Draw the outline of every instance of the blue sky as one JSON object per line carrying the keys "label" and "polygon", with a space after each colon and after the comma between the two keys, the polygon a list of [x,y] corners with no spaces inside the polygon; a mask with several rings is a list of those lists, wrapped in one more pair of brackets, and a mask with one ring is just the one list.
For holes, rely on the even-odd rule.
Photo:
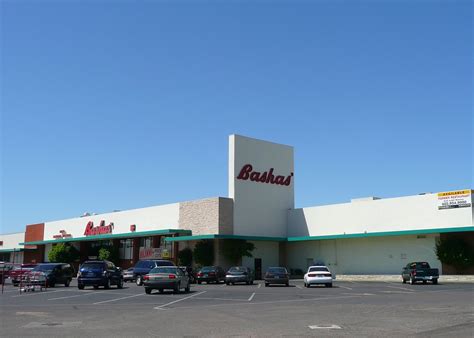
{"label": "blue sky", "polygon": [[86,211],[107,212],[227,194],[227,139],[232,132],[295,146],[295,192],[297,207],[345,202],[351,198],[369,196],[391,197],[472,187],[473,176],[472,99],[472,5],[470,1],[255,1],[197,1],[181,2],[159,1],[102,2],[16,1],[1,1],[1,83],[1,153],[1,233],[22,231],[26,224],[78,216]]}

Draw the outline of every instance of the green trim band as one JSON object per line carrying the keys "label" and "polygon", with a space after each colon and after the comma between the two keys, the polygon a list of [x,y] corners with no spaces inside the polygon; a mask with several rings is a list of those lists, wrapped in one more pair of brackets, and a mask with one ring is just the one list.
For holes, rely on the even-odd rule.
{"label": "green trim band", "polygon": [[474,225],[469,227],[446,228],[432,229],[408,230],[401,231],[381,232],[363,233],[347,234],[335,235],[313,236],[292,237],[288,237],[287,240],[289,242],[304,241],[318,240],[333,239],[356,238],[372,237],[393,236],[413,235],[426,234],[446,233],[453,232],[469,232],[474,231]]}
{"label": "green trim band", "polygon": [[6,253],[17,252],[21,252],[25,250],[24,248],[20,248],[16,249],[0,249],[0,253]]}
{"label": "green trim band", "polygon": [[227,235],[215,235],[212,234],[208,235],[184,236],[166,238],[165,241],[168,242],[192,241],[198,240],[213,239],[235,239],[255,241],[274,241],[283,242],[288,239],[285,237],[275,237],[253,236]]}
{"label": "green trim band", "polygon": [[40,245],[54,243],[74,242],[83,241],[89,241],[102,240],[124,238],[132,238],[137,237],[157,235],[172,234],[191,234],[191,230],[175,229],[166,229],[164,230],[158,230],[137,232],[129,233],[113,234],[99,235],[83,237],[75,237],[59,239],[48,240],[38,241],[19,243],[21,245]]}

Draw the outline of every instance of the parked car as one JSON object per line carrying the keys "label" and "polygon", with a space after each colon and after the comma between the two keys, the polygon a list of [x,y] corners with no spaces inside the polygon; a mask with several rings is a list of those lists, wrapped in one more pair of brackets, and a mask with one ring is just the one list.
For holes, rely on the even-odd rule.
{"label": "parked car", "polygon": [[162,293],[164,289],[171,289],[177,294],[183,287],[186,293],[190,291],[190,284],[189,277],[178,267],[174,266],[161,266],[159,267],[153,268],[150,272],[143,277],[143,284],[145,289],[145,293],[150,294],[153,289],[158,289],[159,292]]}
{"label": "parked car", "polygon": [[1,284],[8,278],[9,278],[10,271],[13,269],[13,264],[8,262],[0,262],[0,284]]}
{"label": "parked car", "polygon": [[24,275],[24,276],[37,281],[43,286],[49,287],[53,287],[57,284],[63,284],[67,287],[69,286],[74,274],[74,270],[70,264],[62,263],[42,263],[39,264]]}
{"label": "parked car", "polygon": [[225,279],[225,283],[228,285],[232,284],[233,285],[236,283],[245,283],[248,285],[253,284],[254,278],[252,272],[249,268],[242,266],[234,266],[236,267],[231,267],[226,274]]}
{"label": "parked car", "polygon": [[410,284],[414,284],[418,281],[422,281],[425,285],[429,280],[434,284],[438,284],[439,274],[439,270],[436,268],[431,268],[428,262],[413,262],[407,264],[403,269],[401,274],[403,283],[410,282]]}
{"label": "parked car", "polygon": [[13,267],[13,269],[9,272],[9,276],[11,279],[12,283],[15,287],[19,285],[23,276],[37,266],[37,264],[21,264]]}
{"label": "parked car", "polygon": [[80,266],[79,271],[77,276],[78,288],[82,290],[86,286],[92,286],[96,289],[100,286],[104,286],[105,289],[109,289],[111,285],[116,285],[119,289],[123,288],[123,279],[122,272],[121,268],[115,266],[112,262],[104,260],[92,260],[90,261],[86,261]]}
{"label": "parked car", "polygon": [[186,266],[179,266],[179,267],[183,272],[187,273],[188,276],[191,284],[195,284],[196,282],[196,278],[194,270],[193,271],[192,267]]}
{"label": "parked car", "polygon": [[200,284],[203,282],[210,283],[212,282],[217,283],[224,282],[225,280],[225,272],[222,267],[218,266],[206,266],[202,268],[201,268],[197,274],[197,283]]}
{"label": "parked car", "polygon": [[321,265],[322,266],[310,266],[307,272],[304,276],[304,286],[308,288],[312,285],[323,284],[327,287],[332,287],[333,283],[333,277],[329,269],[325,266]]}
{"label": "parked car", "polygon": [[143,284],[143,276],[144,276],[150,272],[153,268],[161,266],[174,266],[176,265],[172,262],[167,260],[155,260],[152,259],[148,260],[142,260],[138,261],[134,267],[134,278],[136,282],[137,285],[140,286]]}
{"label": "parked car", "polygon": [[289,284],[289,275],[287,269],[284,267],[269,267],[264,277],[265,287],[267,287],[271,284],[283,284],[287,286],[288,288]]}
{"label": "parked car", "polygon": [[135,268],[131,267],[123,271],[123,281],[126,282],[133,282],[135,280],[134,271],[133,273],[134,269]]}

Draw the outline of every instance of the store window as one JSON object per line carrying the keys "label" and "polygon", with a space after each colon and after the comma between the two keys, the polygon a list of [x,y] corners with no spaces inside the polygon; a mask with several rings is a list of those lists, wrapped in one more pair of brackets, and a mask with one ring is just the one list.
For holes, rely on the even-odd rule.
{"label": "store window", "polygon": [[133,259],[133,239],[123,239],[125,240],[120,240],[119,253],[119,258],[122,259]]}
{"label": "store window", "polygon": [[152,237],[143,237],[141,238],[140,239],[140,248],[152,248]]}

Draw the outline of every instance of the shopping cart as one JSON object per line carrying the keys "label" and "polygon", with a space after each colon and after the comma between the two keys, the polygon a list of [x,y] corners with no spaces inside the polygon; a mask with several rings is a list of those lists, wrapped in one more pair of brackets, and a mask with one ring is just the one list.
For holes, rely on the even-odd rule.
{"label": "shopping cart", "polygon": [[25,292],[44,291],[42,290],[46,288],[46,275],[42,272],[36,271],[34,272],[32,271],[21,276],[20,285],[20,294],[21,292]]}

